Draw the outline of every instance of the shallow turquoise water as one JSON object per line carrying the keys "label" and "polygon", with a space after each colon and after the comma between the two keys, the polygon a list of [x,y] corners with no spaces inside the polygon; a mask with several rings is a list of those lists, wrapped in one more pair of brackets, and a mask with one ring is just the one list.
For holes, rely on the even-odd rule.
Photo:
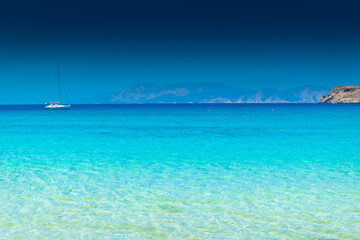
{"label": "shallow turquoise water", "polygon": [[73,111],[45,111],[39,106],[0,106],[0,239],[243,239],[360,239],[360,105],[321,105],[315,104],[299,105],[242,104],[238,105],[92,105],[74,106]]}

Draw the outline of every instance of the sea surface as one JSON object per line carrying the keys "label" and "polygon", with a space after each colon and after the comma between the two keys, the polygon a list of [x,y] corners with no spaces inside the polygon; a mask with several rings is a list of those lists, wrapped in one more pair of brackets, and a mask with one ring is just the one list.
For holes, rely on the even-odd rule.
{"label": "sea surface", "polygon": [[159,104],[155,105],[74,105],[72,111],[45,111],[41,105],[14,106],[0,106],[0,239],[277,239],[360,239],[360,105],[282,104]]}

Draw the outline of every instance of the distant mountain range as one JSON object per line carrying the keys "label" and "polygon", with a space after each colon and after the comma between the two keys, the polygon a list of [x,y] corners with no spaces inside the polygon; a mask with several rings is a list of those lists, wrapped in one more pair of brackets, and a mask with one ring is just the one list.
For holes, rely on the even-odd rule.
{"label": "distant mountain range", "polygon": [[87,103],[173,103],[313,103],[318,102],[321,97],[329,93],[331,89],[327,87],[315,86],[306,86],[294,88],[279,89],[275,88],[267,88],[255,90],[217,83],[195,83],[191,84],[181,84],[160,86],[149,84],[142,84],[120,90],[114,93],[99,95],[90,99],[83,100]]}

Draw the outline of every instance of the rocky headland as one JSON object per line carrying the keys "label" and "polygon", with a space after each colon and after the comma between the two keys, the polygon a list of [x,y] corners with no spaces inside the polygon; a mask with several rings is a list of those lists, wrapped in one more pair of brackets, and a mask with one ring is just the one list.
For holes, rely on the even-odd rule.
{"label": "rocky headland", "polygon": [[319,103],[360,103],[360,86],[340,86],[333,88],[330,93],[322,97],[319,101]]}

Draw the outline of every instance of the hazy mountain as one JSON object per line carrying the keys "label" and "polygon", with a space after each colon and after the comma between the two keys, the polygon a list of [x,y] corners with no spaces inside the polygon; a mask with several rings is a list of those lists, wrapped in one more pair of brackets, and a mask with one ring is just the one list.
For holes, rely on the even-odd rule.
{"label": "hazy mountain", "polygon": [[321,97],[329,93],[331,89],[326,87],[314,86],[307,86],[295,88],[281,89],[270,88],[255,90],[226,85],[219,83],[196,83],[192,84],[181,84],[160,86],[149,84],[142,84],[123,89],[115,93],[105,94],[99,95],[93,98],[82,101],[88,103],[313,103],[318,102]]}

